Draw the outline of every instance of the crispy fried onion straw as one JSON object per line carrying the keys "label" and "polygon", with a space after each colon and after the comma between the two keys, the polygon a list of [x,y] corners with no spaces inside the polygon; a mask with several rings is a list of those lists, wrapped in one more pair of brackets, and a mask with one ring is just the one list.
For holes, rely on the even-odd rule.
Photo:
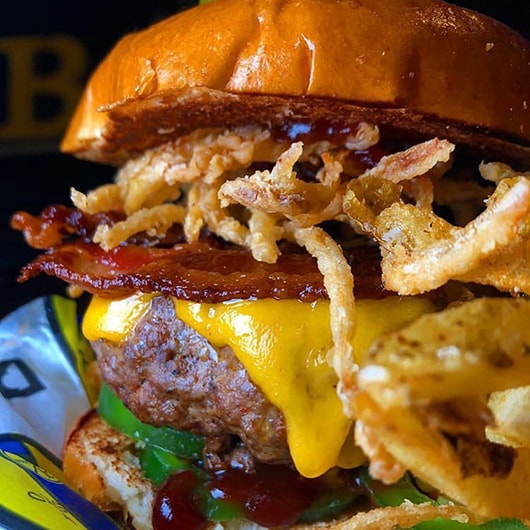
{"label": "crispy fried onion straw", "polygon": [[279,253],[276,243],[283,235],[283,231],[278,222],[282,219],[292,220],[297,226],[310,227],[335,217],[341,213],[344,188],[340,180],[342,169],[341,161],[347,153],[343,151],[334,156],[327,152],[322,154],[323,167],[317,172],[317,182],[308,183],[297,178],[294,166],[304,155],[302,142],[296,142],[281,155],[272,170],[258,171],[249,176],[226,181],[219,189],[220,207],[225,208],[234,203],[247,207],[251,214],[248,225],[249,231],[246,244],[251,250],[255,259],[268,262],[275,262]]}
{"label": "crispy fried onion straw", "polygon": [[[466,508],[452,504],[437,506],[429,503],[415,504],[406,501],[399,506],[376,508],[366,512],[359,513],[343,521],[318,524],[318,530],[391,530],[411,528],[424,521],[429,521],[435,519],[444,519],[461,523],[476,523],[477,519]],[[314,529],[315,525],[297,526],[297,530],[309,530]]]}
{"label": "crispy fried onion straw", "polygon": [[370,476],[377,479],[386,484],[392,484],[398,481],[406,473],[406,468],[401,464],[389,453],[371,428],[366,425],[361,421],[357,419],[354,426],[354,432],[355,442],[362,450],[369,460],[369,470]]}
{"label": "crispy fried onion straw", "polygon": [[340,176],[342,169],[339,159],[333,159],[329,154],[323,157],[324,166],[317,176],[320,182],[310,183],[298,179],[293,168],[294,164],[303,156],[303,146],[302,142],[297,142],[281,155],[272,170],[258,171],[249,176],[225,182],[220,189],[221,206],[225,207],[231,203],[237,203],[269,213],[281,214],[291,220],[296,220],[296,224],[300,226],[310,226],[318,224],[324,220],[331,219],[341,212],[342,204],[342,195],[340,191]]}
{"label": "crispy fried onion straw", "polygon": [[479,166],[479,170],[482,178],[491,182],[498,183],[505,178],[509,178],[517,176],[525,176],[530,177],[530,171],[524,172],[517,172],[512,168],[508,165],[503,163],[497,162],[492,162],[488,163],[482,162]]}
{"label": "crispy fried onion straw", "polygon": [[523,447],[530,447],[530,417],[528,413],[530,409],[530,386],[521,386],[491,393],[488,399],[488,406],[494,416],[494,420],[493,424],[486,427],[486,434],[489,440],[500,444],[516,448]]}
{"label": "crispy fried onion straw", "polygon": [[125,212],[129,214],[147,206],[144,201],[154,202],[150,198],[154,191],[158,201],[162,198],[163,189],[171,194],[170,190],[183,184],[200,181],[210,183],[217,181],[226,171],[247,166],[253,160],[255,147],[267,142],[271,133],[267,131],[255,129],[242,131],[241,133],[203,129],[175,141],[147,151],[121,168],[117,176],[117,183],[120,187],[125,198]]}
{"label": "crispy fried onion straw", "polygon": [[[329,154],[338,147],[327,141],[310,143],[302,148],[301,144],[288,150],[290,144],[273,141],[268,130],[248,127],[232,131],[204,129],[147,151],[140,156],[130,160],[118,171],[115,184],[98,188],[85,195],[75,190],[71,194],[74,204],[86,214],[112,210],[125,213],[127,218],[117,230],[107,227],[99,231],[97,240],[103,248],[112,248],[134,234],[135,229],[145,229],[151,220],[157,222],[156,233],[162,235],[162,226],[157,210],[162,204],[180,202],[186,209],[184,231],[188,241],[196,241],[202,228],[206,228],[230,242],[249,248],[258,261],[276,262],[279,252],[276,242],[283,236],[278,217],[290,213],[296,215],[298,224],[312,226],[341,212],[342,194],[338,192],[342,167],[341,162],[349,151],[343,147],[339,153]],[[218,193],[221,185],[246,175],[248,167],[255,161],[276,164],[273,177],[267,185],[276,180],[279,188],[291,182],[295,184],[294,188],[282,191],[285,202],[280,212],[275,203],[283,199],[272,193],[270,209],[279,212],[270,216],[264,202],[254,208],[251,195],[247,202],[243,198],[245,187],[239,182],[231,188],[241,196],[233,200]],[[353,149],[366,149],[378,142],[379,134],[377,126],[361,122],[355,134],[348,138],[347,145]],[[319,159],[324,163],[317,175],[318,183],[309,184],[289,176],[295,162],[318,163]],[[238,211],[234,213],[227,203],[238,203]],[[254,180],[259,180],[258,175],[264,176],[272,172],[258,172]],[[286,149],[281,164],[276,161]],[[126,238],[119,242],[119,234]],[[247,196],[254,191],[246,189]],[[145,222],[138,221],[144,215]]]}
{"label": "crispy fried onion straw", "polygon": [[353,291],[354,279],[349,266],[339,246],[328,234],[318,227],[306,228],[297,228],[293,223],[287,223],[285,227],[286,233],[307,249],[309,253],[315,257],[320,271],[324,277],[324,282],[330,301],[330,324],[333,341],[333,346],[328,355],[328,361],[339,377],[338,394],[342,401],[345,412],[348,416],[353,416],[350,407],[352,394],[355,388],[355,377],[357,369],[352,345],[355,332],[355,303]]}
{"label": "crispy fried onion straw", "polygon": [[87,195],[73,188],[70,191],[70,197],[74,205],[79,209],[86,213],[93,214],[103,211],[123,211],[124,207],[120,188],[115,184],[109,184],[101,186]]}
{"label": "crispy fried onion straw", "polygon": [[279,224],[281,215],[269,214],[257,209],[249,208],[250,212],[250,217],[248,223],[249,232],[247,242],[248,247],[252,250],[253,255],[256,260],[271,263],[275,263],[280,253],[279,249],[276,242],[282,238],[284,234],[284,229]]}
{"label": "crispy fried onion straw", "polygon": [[379,182],[386,181],[401,185],[406,195],[413,199],[417,207],[424,209],[430,209],[434,198],[434,190],[433,179],[439,179],[451,166],[451,155],[455,146],[448,141],[435,138],[434,139],[415,145],[404,151],[385,156],[380,161],[375,167],[364,172],[358,179],[368,179]]}
{"label": "crispy fried onion straw", "polygon": [[232,215],[221,205],[218,197],[219,189],[219,183],[207,185],[200,182],[199,187],[200,192],[199,206],[203,218],[206,225],[215,233],[226,240],[244,247],[247,241],[248,233],[248,228]]}
{"label": "crispy fried onion straw", "polygon": [[389,155],[383,157],[375,167],[367,171],[359,177],[360,179],[372,177],[387,180],[391,182],[398,183],[411,180],[416,177],[425,175],[439,164],[449,162],[450,156],[454,149],[454,145],[447,141],[434,138],[434,139],[415,145],[404,151]]}
{"label": "crispy fried onion straw", "polygon": [[116,247],[123,241],[136,234],[145,231],[150,235],[160,237],[166,234],[168,229],[173,225],[177,223],[183,223],[186,213],[186,209],[182,206],[171,204],[164,204],[145,210],[139,210],[127,218],[127,220],[118,222],[112,226],[104,225],[99,225],[93,237],[94,242],[99,243],[106,250]]}
{"label": "crispy fried onion straw", "polygon": [[430,211],[397,201],[398,189],[392,188],[380,205],[367,205],[358,182],[351,184],[345,196],[344,209],[353,220],[359,223],[366,232],[381,243],[383,278],[386,287],[401,294],[416,294],[435,289],[452,279],[490,284],[502,290],[521,290],[527,292],[530,288],[530,275],[521,266],[521,259],[529,244],[522,229],[530,216],[530,181],[525,177],[511,177],[500,181],[495,191],[488,201],[486,210],[475,219],[463,227],[453,226]]}
{"label": "crispy fried onion straw", "polygon": [[[502,422],[497,427],[485,405],[492,393],[504,392],[503,399],[510,397],[505,393],[530,385],[529,328],[530,302],[524,299],[496,298],[478,298],[437,313],[425,315],[403,328],[374,343],[358,373],[358,390],[352,404],[357,419],[371,436],[357,439],[375,457],[370,469],[391,480],[388,470],[381,467],[381,463],[392,463],[391,458],[446,495],[484,517],[512,516],[528,518],[530,514],[527,498],[523,495],[530,472],[530,447],[491,443],[507,435],[512,436],[522,432],[514,420],[527,414],[527,400],[520,391],[503,410],[489,400],[489,404]],[[486,426],[494,428],[489,440]],[[385,453],[378,453],[382,445]]]}

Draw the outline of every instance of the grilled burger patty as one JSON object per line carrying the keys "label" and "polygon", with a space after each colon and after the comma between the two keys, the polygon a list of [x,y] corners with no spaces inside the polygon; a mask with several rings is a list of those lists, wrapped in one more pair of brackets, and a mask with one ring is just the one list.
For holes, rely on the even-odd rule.
{"label": "grilled burger patty", "polygon": [[140,420],[153,425],[166,425],[205,436],[204,460],[207,467],[216,470],[234,465],[248,469],[253,467],[254,459],[268,463],[290,463],[283,414],[266,399],[261,390],[253,384],[244,368],[230,347],[215,348],[202,336],[178,318],[171,298],[160,296],[153,299],[148,310],[129,336],[120,345],[103,339],[92,343],[98,357],[98,364],[103,378]]}

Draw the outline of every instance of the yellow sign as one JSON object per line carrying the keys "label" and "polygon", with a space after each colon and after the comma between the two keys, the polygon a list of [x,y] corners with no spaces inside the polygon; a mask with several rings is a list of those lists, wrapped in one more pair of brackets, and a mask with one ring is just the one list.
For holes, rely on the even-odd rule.
{"label": "yellow sign", "polygon": [[0,93],[6,99],[0,102],[0,140],[12,140],[49,139],[58,138],[62,135],[80,96],[85,80],[88,64],[88,54],[82,42],[72,36],[62,35],[53,36],[21,36],[0,38],[0,65],[4,64],[6,74],[1,82],[5,83],[5,87],[0,87]]}

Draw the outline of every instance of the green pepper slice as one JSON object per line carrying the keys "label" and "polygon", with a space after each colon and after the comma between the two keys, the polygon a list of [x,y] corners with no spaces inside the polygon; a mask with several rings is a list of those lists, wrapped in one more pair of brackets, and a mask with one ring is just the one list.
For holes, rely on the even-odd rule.
{"label": "green pepper slice", "polygon": [[359,492],[344,489],[342,490],[331,490],[326,492],[319,496],[313,504],[303,512],[297,522],[299,524],[308,524],[316,522],[328,520],[341,514],[355,502],[359,496]]}
{"label": "green pepper slice", "polygon": [[195,501],[200,511],[204,517],[211,521],[218,522],[229,521],[243,518],[244,516],[243,507],[239,504],[220,499],[215,498],[210,490],[204,485],[196,487],[195,494]]}
{"label": "green pepper slice", "polygon": [[129,436],[146,444],[159,447],[174,454],[179,457],[198,460],[201,456],[204,445],[204,441],[202,437],[189,433],[176,430],[169,427],[154,427],[138,420],[132,413],[110,389],[107,384],[103,384],[99,396],[98,412],[106,422],[117,430]]}
{"label": "green pepper slice", "polygon": [[397,482],[391,485],[385,485],[380,482],[373,479],[369,474],[367,468],[364,468],[361,473],[361,477],[363,482],[366,487],[368,492],[377,504],[381,506],[391,506],[395,507],[400,505],[406,500],[416,504],[428,502],[436,504],[434,500],[418,490],[411,480],[410,476],[407,474]]}
{"label": "green pepper slice", "polygon": [[[364,469],[361,475],[364,483],[368,491],[379,506],[400,506],[406,499],[416,504],[427,502],[435,504],[447,504],[448,500],[442,497],[435,501],[417,489],[408,474],[395,484],[386,486],[376,481],[370,477],[367,469]],[[427,521],[418,524],[413,527],[414,530],[460,530],[469,529],[492,530],[523,530],[527,527],[520,521],[515,519],[499,518],[477,525],[439,518]]]}
{"label": "green pepper slice", "polygon": [[498,518],[478,525],[474,525],[440,518],[430,521],[426,521],[414,526],[414,530],[463,530],[468,529],[491,530],[523,530],[528,528],[521,521],[513,519]]}
{"label": "green pepper slice", "polygon": [[191,469],[192,465],[187,459],[180,458],[174,454],[159,447],[149,445],[145,445],[140,454],[140,462],[144,475],[156,485],[161,485],[168,477],[172,473],[186,469]]}

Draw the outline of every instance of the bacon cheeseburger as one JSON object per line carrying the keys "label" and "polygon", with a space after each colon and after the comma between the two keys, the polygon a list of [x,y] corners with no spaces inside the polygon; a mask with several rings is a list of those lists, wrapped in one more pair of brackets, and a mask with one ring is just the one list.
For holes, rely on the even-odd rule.
{"label": "bacon cheeseburger", "polygon": [[429,528],[500,528],[522,528],[530,513],[530,331],[530,179],[530,48],[527,41],[498,22],[438,0],[220,0],[188,10],[120,41],[93,74],[63,142],[64,152],[117,167],[116,181],[85,194],[72,189],[73,207],[49,206],[39,218],[19,211],[11,221],[33,247],[47,249],[21,272],[21,282],[43,271],[93,295],[82,326],[95,351],[103,382],[98,411],[84,417],[66,443],[64,464],[67,480],[103,509],[122,510],[136,528],[197,530],[215,522],[273,527],[314,524],[349,529],[407,528],[432,519]]}

